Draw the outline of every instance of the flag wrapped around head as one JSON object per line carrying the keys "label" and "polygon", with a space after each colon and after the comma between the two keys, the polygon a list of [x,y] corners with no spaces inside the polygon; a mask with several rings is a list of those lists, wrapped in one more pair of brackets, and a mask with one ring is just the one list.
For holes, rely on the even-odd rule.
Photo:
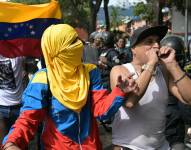
{"label": "flag wrapped around head", "polygon": [[0,54],[6,57],[29,56],[37,57],[41,56],[41,46],[40,41],[43,33],[46,28],[51,25],[60,23],[61,15],[60,7],[59,6],[58,1],[52,0],[50,3],[34,5],[27,5],[18,3],[4,2],[0,2],[0,37]]}

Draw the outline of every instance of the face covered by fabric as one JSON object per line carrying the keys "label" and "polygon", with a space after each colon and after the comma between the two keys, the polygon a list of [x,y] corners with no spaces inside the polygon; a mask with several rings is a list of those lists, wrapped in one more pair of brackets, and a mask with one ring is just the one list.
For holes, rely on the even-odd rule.
{"label": "face covered by fabric", "polygon": [[85,104],[87,99],[89,84],[89,72],[87,72],[81,60],[83,49],[83,45],[82,41],[78,39],[78,35],[74,28],[66,24],[60,24],[56,25],[53,25],[47,28],[43,34],[41,44],[44,57],[49,81],[49,85],[53,96],[57,98],[59,102],[60,102],[65,106],[75,111],[79,111]]}

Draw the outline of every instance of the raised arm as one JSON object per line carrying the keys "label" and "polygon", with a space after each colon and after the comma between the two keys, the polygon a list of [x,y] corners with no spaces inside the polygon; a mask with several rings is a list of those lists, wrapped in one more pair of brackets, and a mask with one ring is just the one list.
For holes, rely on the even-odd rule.
{"label": "raised arm", "polygon": [[[147,53],[149,59],[146,65],[146,67],[140,74],[137,79],[135,79],[137,84],[138,84],[139,91],[135,93],[131,93],[128,97],[128,100],[126,97],[126,101],[125,104],[127,108],[131,108],[135,106],[137,104],[144,94],[152,77],[152,75],[155,69],[155,66],[158,60],[156,53],[156,51],[152,50]],[[126,78],[129,73],[130,73],[128,69],[123,66],[114,66],[110,74],[110,76],[111,88],[115,87],[117,83],[117,78],[120,74],[124,80],[125,77]]]}
{"label": "raised arm", "polygon": [[161,58],[161,60],[164,66],[167,70],[169,75],[169,89],[174,96],[175,96],[181,101],[185,103],[191,104],[191,91],[190,93],[191,85],[191,81],[189,77],[186,74],[180,67],[175,59],[175,50],[169,47],[162,47],[160,50],[161,55],[165,56]]}
{"label": "raised arm", "polygon": [[101,81],[100,74],[98,69],[94,69],[91,73],[91,86],[90,86],[92,102],[93,112],[94,116],[102,120],[107,119],[111,117],[117,112],[119,107],[123,104],[124,100],[124,96],[129,94],[130,92],[135,91],[136,93],[138,87],[134,80],[126,79],[129,81],[122,80],[120,76],[118,77],[116,85],[113,89],[111,93],[107,93],[109,92],[107,90],[103,88]]}

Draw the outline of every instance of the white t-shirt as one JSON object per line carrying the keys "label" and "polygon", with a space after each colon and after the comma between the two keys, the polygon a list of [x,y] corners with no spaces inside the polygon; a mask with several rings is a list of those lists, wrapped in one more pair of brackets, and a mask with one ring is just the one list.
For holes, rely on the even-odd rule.
{"label": "white t-shirt", "polygon": [[[163,74],[158,66],[156,69],[156,74],[153,79],[149,84],[147,89],[144,95],[136,106],[132,109],[128,109],[122,106],[116,114],[114,120],[112,124],[112,144],[130,148],[134,150],[165,150],[169,149],[168,143],[165,138],[164,132],[165,128],[166,116],[166,111],[168,100],[168,91],[165,80],[164,81]],[[139,78],[132,64],[129,63],[124,65],[130,72],[135,73],[134,79]]]}
{"label": "white t-shirt", "polygon": [[5,106],[11,106],[16,105],[20,103],[22,94],[24,89],[23,86],[23,65],[24,57],[8,58],[6,58],[0,55],[0,105]]}

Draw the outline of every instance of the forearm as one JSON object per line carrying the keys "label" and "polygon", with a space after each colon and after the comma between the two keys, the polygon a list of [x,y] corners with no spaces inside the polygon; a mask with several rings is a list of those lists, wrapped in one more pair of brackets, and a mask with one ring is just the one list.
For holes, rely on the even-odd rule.
{"label": "forearm", "polygon": [[184,75],[185,73],[179,66],[178,64],[174,62],[174,63],[169,64],[169,66],[167,66],[167,70],[168,70],[170,74],[171,80],[170,82],[173,82],[178,89],[178,90],[182,97],[184,101],[191,104],[191,91],[190,93],[191,86],[191,82],[190,78],[186,75]]}
{"label": "forearm", "polygon": [[2,150],[22,150],[13,143],[10,142],[8,143],[2,147]]}
{"label": "forearm", "polygon": [[118,87],[114,88],[110,94],[108,94],[108,92],[97,91],[93,91],[92,94],[93,95],[92,100],[92,108],[94,116],[95,117],[97,117],[101,119],[106,119],[114,115],[115,113],[122,104],[123,104],[124,100],[124,95],[125,95]]}
{"label": "forearm", "polygon": [[154,65],[149,65],[149,69],[144,70],[140,75],[136,81],[138,85],[139,89],[140,90],[136,93],[137,94],[133,93],[129,95],[127,100],[126,103],[126,107],[131,108],[135,106],[139,101],[145,93],[146,90],[149,84],[153,74],[155,68]]}

